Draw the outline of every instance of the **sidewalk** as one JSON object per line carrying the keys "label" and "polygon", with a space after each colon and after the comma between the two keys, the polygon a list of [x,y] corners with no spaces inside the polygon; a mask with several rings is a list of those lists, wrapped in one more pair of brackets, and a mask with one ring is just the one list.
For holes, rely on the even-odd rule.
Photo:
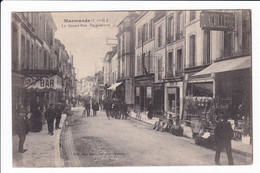
{"label": "sidewalk", "polygon": [[[237,153],[251,157],[253,156],[253,147],[252,145],[244,144],[244,143],[232,140],[232,149],[234,153]],[[155,123],[155,122],[159,120],[159,118],[155,117],[151,118],[153,119],[148,119],[146,114],[145,113],[141,113],[141,118],[137,118],[135,113],[131,112],[130,115],[131,118],[135,120],[140,121],[146,124],[153,126]],[[192,133],[191,128],[186,126],[182,126],[184,131],[183,134],[184,137],[192,139]]]}
{"label": "sidewalk", "polygon": [[[13,167],[63,167],[64,165],[62,160],[60,156],[60,137],[61,131],[62,129],[54,130],[54,135],[52,136],[48,134],[47,126],[47,122],[43,126],[43,127],[41,132],[29,132],[29,133],[26,137],[24,148],[29,150],[24,153],[19,153],[18,151],[18,147],[19,139],[17,135],[13,136]],[[66,114],[62,114],[62,117],[60,123],[60,127],[62,127],[66,124],[64,124],[66,118]]]}

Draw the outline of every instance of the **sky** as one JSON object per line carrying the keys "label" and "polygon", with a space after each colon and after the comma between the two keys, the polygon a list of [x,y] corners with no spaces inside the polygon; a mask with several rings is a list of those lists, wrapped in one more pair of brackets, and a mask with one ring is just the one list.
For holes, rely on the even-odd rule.
{"label": "sky", "polygon": [[[57,27],[57,31],[55,33],[55,38],[60,40],[64,45],[69,55],[73,55],[74,59],[74,66],[76,70],[78,80],[84,77],[93,75],[98,71],[102,70],[103,59],[106,53],[112,50],[112,46],[106,44],[106,38],[111,38],[116,39],[117,29],[117,24],[129,13],[125,11],[123,12],[55,12],[51,13],[54,21]],[[66,22],[66,19],[71,20],[75,20],[72,22]],[[85,20],[84,22],[76,21],[77,20]],[[98,25],[102,25],[103,26],[94,27]],[[108,42],[112,43],[113,39]]]}

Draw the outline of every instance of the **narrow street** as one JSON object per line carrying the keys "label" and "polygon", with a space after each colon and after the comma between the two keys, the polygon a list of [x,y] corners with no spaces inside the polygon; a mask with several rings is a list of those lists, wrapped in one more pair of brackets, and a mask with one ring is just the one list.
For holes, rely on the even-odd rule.
{"label": "narrow street", "polygon": [[[183,137],[178,137],[165,132],[160,132],[153,130],[151,126],[132,120],[124,120],[112,119],[108,120],[104,112],[99,111],[97,116],[93,117],[91,111],[91,116],[82,118],[81,114],[84,108],[80,107],[74,108],[75,126],[67,126],[62,134],[62,139],[63,153],[66,153],[64,157],[66,167],[89,167],[112,166],[166,166],[205,165],[214,165],[214,151],[206,148],[195,145],[193,140]],[[236,165],[244,165],[252,163],[252,158],[233,153],[234,161]],[[226,154],[224,151],[221,155],[221,164],[226,166],[227,162]]]}

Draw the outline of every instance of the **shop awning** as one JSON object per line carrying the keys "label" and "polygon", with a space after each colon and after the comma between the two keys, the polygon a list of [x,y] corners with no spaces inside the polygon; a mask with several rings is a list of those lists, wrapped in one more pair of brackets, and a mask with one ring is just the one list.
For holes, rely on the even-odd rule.
{"label": "shop awning", "polygon": [[109,87],[108,90],[117,90],[115,89],[123,83],[121,82],[117,82],[119,83],[116,83]]}
{"label": "shop awning", "polygon": [[209,66],[203,70],[193,75],[194,76],[199,76],[213,73],[217,73],[231,71],[242,69],[250,68],[251,66],[251,56],[247,56],[245,57],[237,58],[233,59],[225,60],[217,62],[214,63]]}

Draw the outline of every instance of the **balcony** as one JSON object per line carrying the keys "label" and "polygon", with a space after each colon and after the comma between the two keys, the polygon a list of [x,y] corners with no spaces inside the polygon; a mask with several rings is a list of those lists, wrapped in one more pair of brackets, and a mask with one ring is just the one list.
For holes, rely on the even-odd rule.
{"label": "balcony", "polygon": [[170,78],[173,77],[173,71],[169,72],[167,72],[166,77],[166,78]]}
{"label": "balcony", "polygon": [[183,31],[182,31],[178,33],[176,33],[176,40],[183,38]]}
{"label": "balcony", "polygon": [[174,41],[174,37],[175,36],[172,35],[168,36],[167,41],[168,44],[173,42]]}
{"label": "balcony", "polygon": [[177,70],[175,74],[177,74],[174,76],[179,77],[183,76],[183,71],[184,70],[181,69]]}

